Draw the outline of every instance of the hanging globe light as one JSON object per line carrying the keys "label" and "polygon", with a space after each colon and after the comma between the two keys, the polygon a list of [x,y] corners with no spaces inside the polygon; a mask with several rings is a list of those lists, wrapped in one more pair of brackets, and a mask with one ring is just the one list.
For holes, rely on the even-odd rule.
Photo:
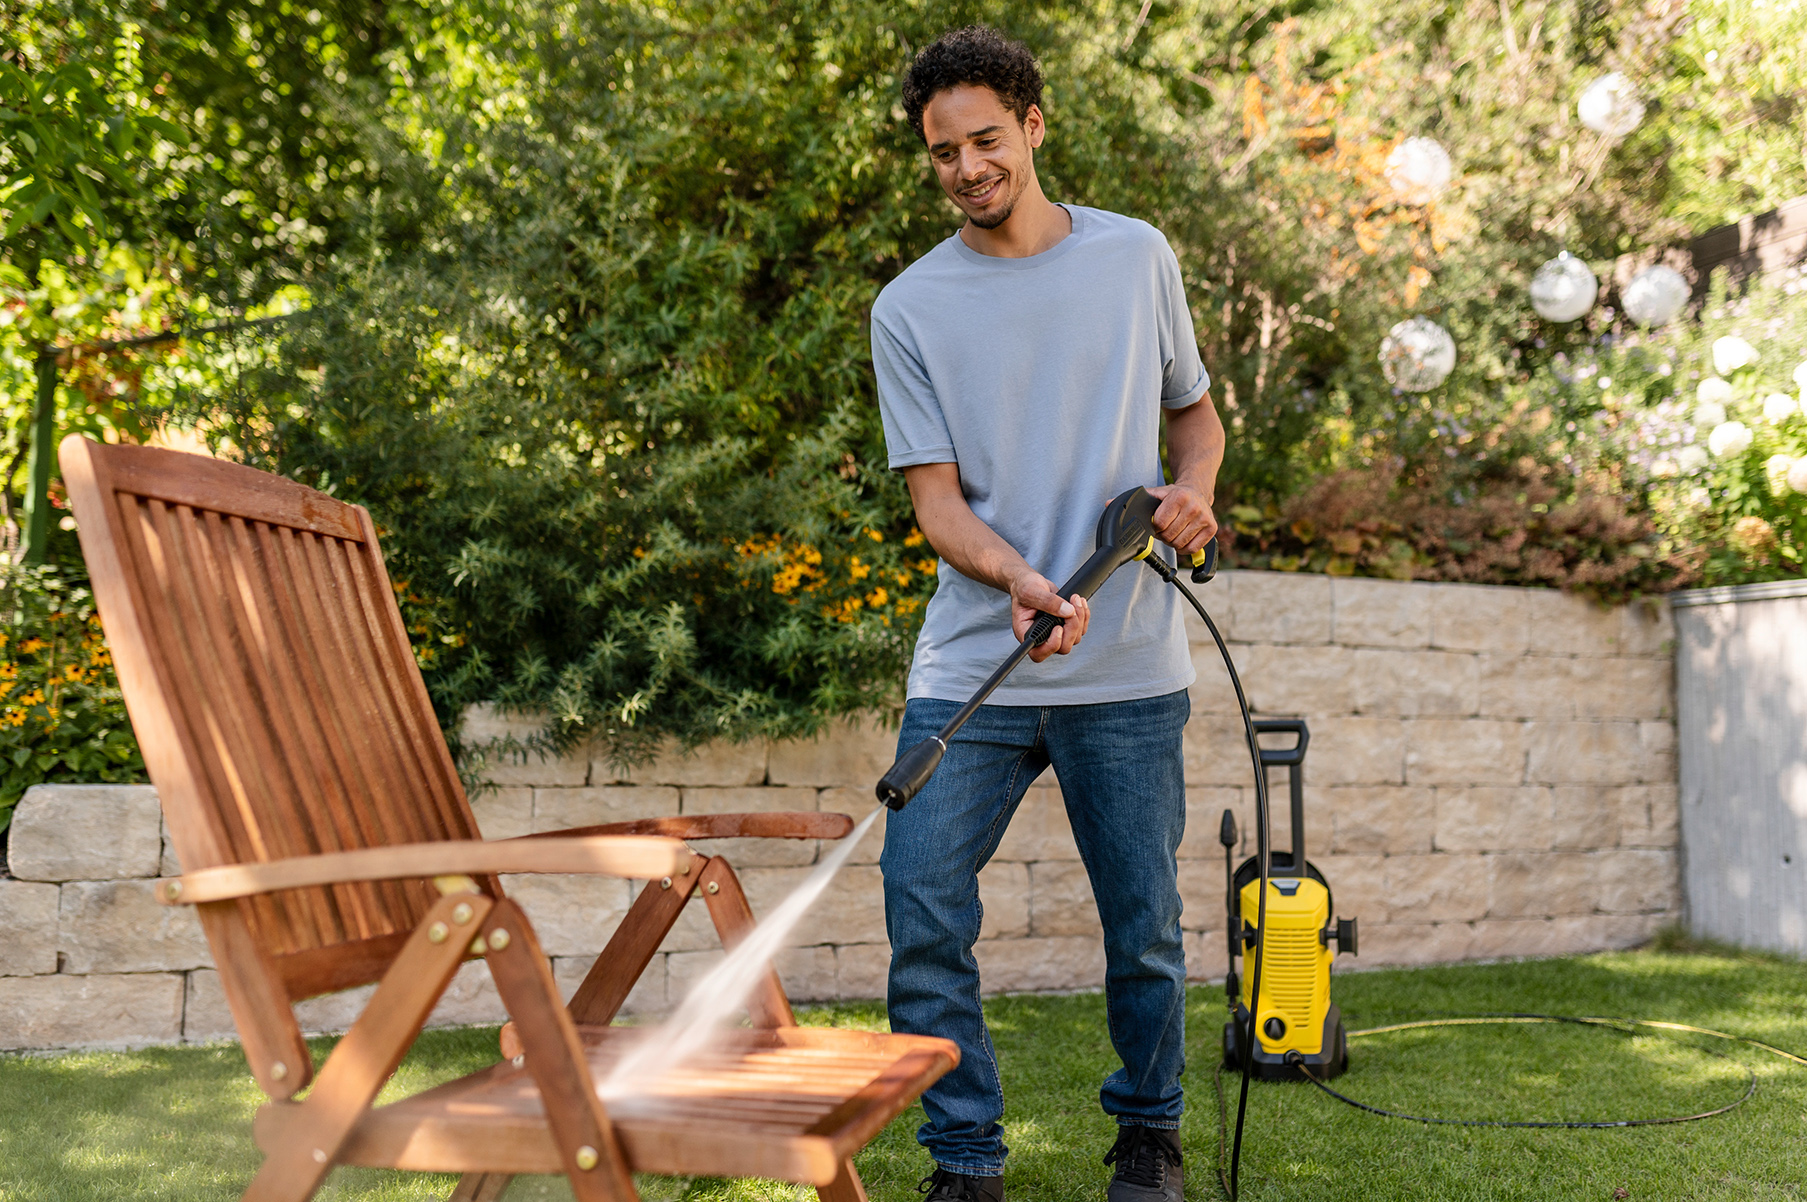
{"label": "hanging globe light", "polygon": [[1569,322],[1581,317],[1594,305],[1598,292],[1598,279],[1584,262],[1563,251],[1555,258],[1544,263],[1533,276],[1529,289],[1532,306],[1541,317],[1553,322]]}
{"label": "hanging globe light", "polygon": [[1655,264],[1641,271],[1626,285],[1621,294],[1624,311],[1637,324],[1647,327],[1655,327],[1667,324],[1679,314],[1689,298],[1690,289],[1684,277],[1672,268]]}
{"label": "hanging globe light", "polygon": [[1594,131],[1614,137],[1626,136],[1639,125],[1646,110],[1630,80],[1620,72],[1612,72],[1595,80],[1584,89],[1577,102],[1577,115],[1583,124]]}
{"label": "hanging globe light", "polygon": [[1415,316],[1393,326],[1382,342],[1379,359],[1387,380],[1403,391],[1417,393],[1427,392],[1441,385],[1452,372],[1457,360],[1456,346],[1450,334],[1437,323],[1423,316]]}
{"label": "hanging globe light", "polygon": [[1449,155],[1436,140],[1426,137],[1411,137],[1400,143],[1388,156],[1384,173],[1385,182],[1407,203],[1419,205],[1431,203],[1448,188],[1452,177],[1452,164]]}

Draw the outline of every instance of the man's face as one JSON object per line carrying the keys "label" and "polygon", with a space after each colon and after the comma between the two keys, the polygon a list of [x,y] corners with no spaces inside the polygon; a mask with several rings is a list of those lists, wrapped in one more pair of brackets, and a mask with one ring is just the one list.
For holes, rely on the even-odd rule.
{"label": "man's face", "polygon": [[1032,150],[1042,144],[1045,131],[1040,109],[1032,105],[1021,123],[989,87],[965,85],[935,93],[923,110],[923,128],[931,160],[943,190],[977,228],[993,230],[1008,219],[1022,193],[1034,175]]}

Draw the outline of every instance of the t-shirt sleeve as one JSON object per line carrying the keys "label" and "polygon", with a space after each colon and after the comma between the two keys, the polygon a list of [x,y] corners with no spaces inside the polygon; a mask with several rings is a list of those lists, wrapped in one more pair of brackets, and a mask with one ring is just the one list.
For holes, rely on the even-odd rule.
{"label": "t-shirt sleeve", "polygon": [[915,347],[907,339],[898,336],[875,307],[871,325],[871,345],[881,417],[889,456],[889,466],[894,470],[927,463],[957,462],[950,432],[934,387]]}
{"label": "t-shirt sleeve", "polygon": [[1200,359],[1190,312],[1185,296],[1182,277],[1177,259],[1169,244],[1162,237],[1159,250],[1161,279],[1164,286],[1163,323],[1160,338],[1163,355],[1163,384],[1161,404],[1166,409],[1183,409],[1201,400],[1210,385],[1210,378]]}

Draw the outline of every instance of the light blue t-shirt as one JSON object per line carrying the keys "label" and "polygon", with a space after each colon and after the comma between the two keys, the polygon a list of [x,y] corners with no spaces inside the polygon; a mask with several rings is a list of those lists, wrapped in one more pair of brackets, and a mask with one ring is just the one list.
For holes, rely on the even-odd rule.
{"label": "light blue t-shirt", "polygon": [[[1210,380],[1199,359],[1177,259],[1162,234],[1144,221],[1070,204],[1073,231],[1055,247],[1028,258],[991,257],[973,251],[955,233],[885,287],[872,311],[872,350],[890,467],[956,462],[964,494],[975,514],[1058,586],[1091,554],[1098,517],[1111,498],[1132,487],[1163,484],[1159,452],[1161,410],[1186,408],[1202,399]],[[1019,705],[1088,704],[1159,696],[1188,686],[1194,679],[1177,595],[1146,567],[1133,563],[1118,570],[1093,597],[1089,632],[1073,653],[1021,665],[992,696],[991,703]],[[965,701],[1014,646],[1007,594],[966,577],[942,560],[909,675],[908,696]]]}

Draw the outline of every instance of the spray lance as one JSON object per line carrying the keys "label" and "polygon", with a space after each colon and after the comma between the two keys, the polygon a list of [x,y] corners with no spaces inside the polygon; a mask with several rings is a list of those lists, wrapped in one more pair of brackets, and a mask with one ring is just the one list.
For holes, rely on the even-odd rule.
{"label": "spray lance", "polygon": [[[1176,588],[1203,620],[1218,649],[1236,693],[1254,773],[1256,800],[1257,864],[1260,886],[1255,935],[1254,988],[1249,1014],[1258,1013],[1270,861],[1267,783],[1255,728],[1241,683],[1225,642],[1208,612],[1155,550],[1154,516],[1160,502],[1139,485],[1111,500],[1098,521],[1094,552],[1059,590],[1059,597],[1069,598],[1076,594],[1089,599],[1120,566],[1139,560]],[[877,799],[892,810],[901,810],[926,785],[946,753],[949,741],[1031,650],[1046,640],[1063,620],[1046,612],[1038,614],[1020,643],[938,733],[906,750],[876,784]],[[1239,1183],[1239,1162],[1253,1056],[1245,1056],[1228,1192],[1235,1198]],[[1216,574],[1217,548],[1215,537],[1192,556],[1191,582],[1205,584]],[[1221,835],[1233,843],[1233,818]]]}

